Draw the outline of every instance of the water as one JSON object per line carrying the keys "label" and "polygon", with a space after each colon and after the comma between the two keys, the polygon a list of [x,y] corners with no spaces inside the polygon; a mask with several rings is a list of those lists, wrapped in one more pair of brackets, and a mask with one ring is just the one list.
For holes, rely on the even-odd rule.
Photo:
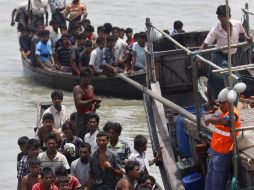
{"label": "water", "polygon": [[[0,185],[1,189],[12,190],[16,187],[16,156],[19,151],[17,144],[18,137],[25,135],[33,137],[33,128],[36,122],[36,116],[37,103],[43,101],[50,101],[50,93],[52,89],[42,87],[30,80],[24,78],[21,64],[20,55],[18,51],[17,34],[15,28],[10,27],[10,17],[12,9],[20,4],[24,0],[0,0],[0,5],[1,9],[0,16],[0,90],[0,131],[1,129],[0,138]],[[174,20],[183,20],[185,31],[196,30],[208,30],[218,22],[215,13],[216,7],[225,2],[221,0],[208,1],[206,0],[184,0],[180,1],[166,0],[141,0],[137,1],[131,0],[106,1],[98,0],[86,0],[89,17],[95,27],[110,21],[113,25],[121,27],[132,27],[136,33],[145,29],[145,18],[150,17],[153,24],[162,29],[172,29],[172,24]],[[102,127],[104,123],[110,120],[120,122],[123,126],[122,136],[129,141],[132,147],[133,143],[133,139],[136,134],[143,134],[148,136],[148,132],[142,102],[143,101],[114,99],[103,98],[103,102],[101,107],[98,111],[101,118],[100,126]],[[244,2],[237,0],[231,0],[230,3],[232,10],[232,18],[237,19],[241,19],[242,14],[240,8],[244,7]],[[67,106],[69,114],[74,110],[72,93],[65,92],[63,104]],[[157,167],[152,167],[152,173],[160,181]],[[254,1],[248,0],[250,10],[254,10]],[[148,155],[152,155],[150,145],[148,149]],[[252,19],[251,26],[253,26],[254,19]]]}

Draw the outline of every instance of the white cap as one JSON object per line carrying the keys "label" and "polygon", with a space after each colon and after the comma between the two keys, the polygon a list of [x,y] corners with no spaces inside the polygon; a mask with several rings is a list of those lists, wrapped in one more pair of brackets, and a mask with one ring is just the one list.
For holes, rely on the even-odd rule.
{"label": "white cap", "polygon": [[228,88],[225,88],[221,90],[218,96],[218,97],[217,101],[222,102],[227,102],[227,97],[229,90]]}

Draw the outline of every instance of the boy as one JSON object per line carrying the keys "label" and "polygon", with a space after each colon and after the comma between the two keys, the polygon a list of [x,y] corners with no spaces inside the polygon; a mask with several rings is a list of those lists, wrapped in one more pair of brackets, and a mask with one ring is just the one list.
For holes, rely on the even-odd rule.
{"label": "boy", "polygon": [[90,59],[90,55],[92,50],[92,42],[90,40],[86,40],[84,43],[84,51],[81,53],[80,58],[79,69],[81,70],[83,68],[88,68]]}
{"label": "boy", "polygon": [[40,174],[40,161],[35,157],[31,157],[28,161],[30,168],[30,173],[27,175],[23,177],[21,184],[21,190],[32,190],[32,187],[34,184],[39,182],[41,177]]}
{"label": "boy", "polygon": [[40,143],[42,149],[45,150],[45,138],[49,133],[53,133],[57,135],[57,142],[59,146],[61,140],[60,135],[57,129],[53,128],[54,123],[54,119],[53,114],[49,113],[47,113],[43,115],[43,125],[40,129],[39,127],[37,135],[38,136]]}
{"label": "boy", "polygon": [[21,182],[22,178],[28,174],[29,174],[30,170],[28,161],[30,157],[37,157],[39,153],[40,147],[40,145],[37,139],[29,139],[27,143],[26,144],[27,155],[24,155],[18,163],[17,170],[18,168],[17,176],[19,183]]}
{"label": "boy", "polygon": [[23,58],[28,58],[30,57],[31,49],[31,43],[30,30],[26,27],[22,28],[21,29],[21,34],[19,38],[19,42],[21,54]]}
{"label": "boy", "polygon": [[21,151],[17,156],[17,161],[19,162],[23,156],[27,154],[26,147],[26,143],[27,143],[29,139],[27,136],[23,136],[18,139],[18,144]]}

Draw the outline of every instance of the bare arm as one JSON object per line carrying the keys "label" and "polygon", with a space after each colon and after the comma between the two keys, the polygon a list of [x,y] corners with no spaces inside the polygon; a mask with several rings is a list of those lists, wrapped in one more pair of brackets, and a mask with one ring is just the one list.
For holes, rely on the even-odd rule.
{"label": "bare arm", "polygon": [[125,179],[120,179],[117,184],[116,186],[116,190],[129,190],[130,188],[129,182]]}
{"label": "bare arm", "polygon": [[208,118],[205,122],[206,126],[210,125],[209,124],[209,123],[213,124],[224,125],[224,126],[228,125],[228,121],[224,118],[223,117],[221,118],[212,117]]}
{"label": "bare arm", "polygon": [[11,26],[14,26],[15,25],[15,21],[14,20],[15,14],[17,11],[16,7],[15,9],[13,9],[11,16]]}
{"label": "bare arm", "polygon": [[91,173],[89,174],[88,185],[87,190],[92,190],[93,177],[92,177]]}
{"label": "bare arm", "polygon": [[28,176],[24,176],[21,182],[21,190],[28,190],[27,185],[28,187]]}
{"label": "bare arm", "polygon": [[199,49],[202,50],[207,49],[208,45],[207,43],[203,43],[200,47]]}
{"label": "bare arm", "polygon": [[79,86],[75,86],[73,91],[74,101],[77,105],[84,106],[89,106],[97,101],[97,99],[95,98],[88,100],[82,100],[82,91]]}

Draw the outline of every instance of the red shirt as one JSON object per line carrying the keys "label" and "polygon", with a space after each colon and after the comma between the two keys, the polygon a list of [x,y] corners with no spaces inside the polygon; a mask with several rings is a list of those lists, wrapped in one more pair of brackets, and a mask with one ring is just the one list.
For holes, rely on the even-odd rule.
{"label": "red shirt", "polygon": [[[35,184],[34,184],[32,188],[32,190],[47,190],[49,189],[45,189],[42,184],[42,182],[40,182]],[[53,184],[52,185],[50,189],[51,190],[58,190],[58,187]]]}
{"label": "red shirt", "polygon": [[[74,176],[70,176],[71,178],[69,184],[70,189],[74,189],[81,186],[81,185],[78,179]],[[56,185],[58,185],[58,182],[56,181],[53,183]]]}
{"label": "red shirt", "polygon": [[[83,114],[88,113],[93,111],[93,105],[86,106],[82,106],[76,105],[77,112]],[[85,88],[83,87],[81,87],[83,91],[82,101],[90,100],[94,98],[94,94],[93,90],[91,90],[90,95],[88,95]]]}

